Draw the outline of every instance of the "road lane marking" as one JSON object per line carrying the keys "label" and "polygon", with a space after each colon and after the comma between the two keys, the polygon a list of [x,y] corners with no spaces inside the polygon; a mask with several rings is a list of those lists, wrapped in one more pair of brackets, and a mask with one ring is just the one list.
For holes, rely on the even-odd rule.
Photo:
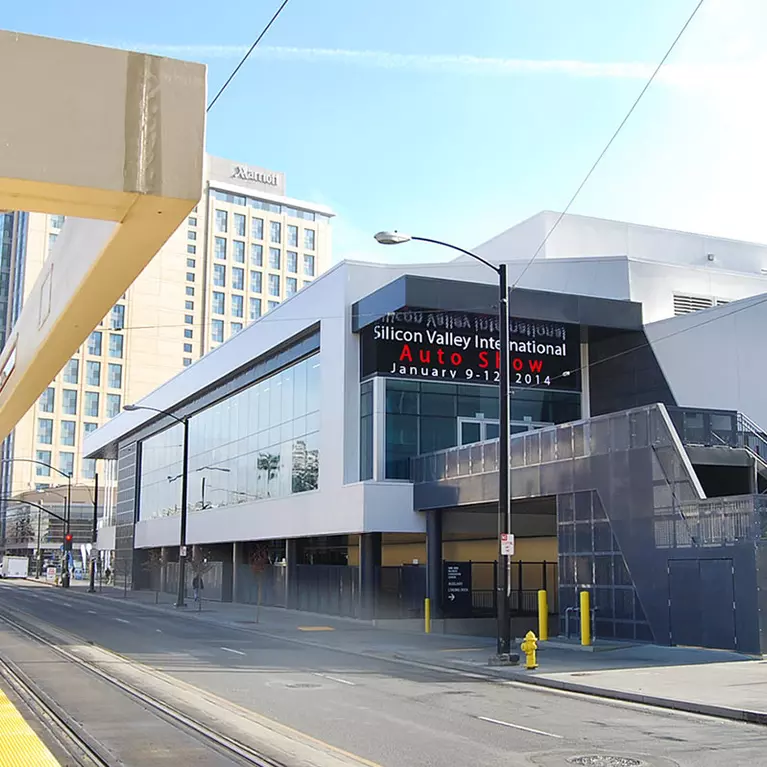
{"label": "road lane marking", "polygon": [[97,611],[93,610],[88,610],[87,612],[90,614],[96,615],[98,614]]}
{"label": "road lane marking", "polygon": [[304,632],[317,632],[334,631],[335,629],[331,627],[327,626],[298,626],[297,630]]}
{"label": "road lane marking", "polygon": [[130,624],[130,621],[127,620],[122,618],[117,617],[115,620],[124,624]]}
{"label": "road lane marking", "polygon": [[550,737],[558,739],[563,739],[563,736],[519,725],[483,716],[478,716],[477,718],[483,721],[531,733]]}
{"label": "road lane marking", "polygon": [[321,673],[316,673],[313,675],[320,677],[339,683],[351,686],[356,686],[356,683],[337,677]]}
{"label": "road lane marking", "polygon": [[162,633],[162,630],[158,628],[156,630],[157,633]]}
{"label": "road lane marking", "polygon": [[238,650],[225,647],[224,648],[223,646],[219,648],[224,651],[242,656],[246,656],[246,653]]}

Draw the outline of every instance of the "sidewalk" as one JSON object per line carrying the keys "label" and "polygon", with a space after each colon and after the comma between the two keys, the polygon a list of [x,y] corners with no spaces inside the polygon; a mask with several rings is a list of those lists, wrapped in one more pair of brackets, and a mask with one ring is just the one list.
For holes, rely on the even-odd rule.
{"label": "sidewalk", "polygon": [[[522,683],[738,720],[767,724],[767,661],[730,652],[690,648],[680,648],[612,643],[596,647],[603,651],[583,652],[577,645],[555,640],[547,646],[544,642],[538,656],[539,669],[528,672],[522,665],[514,667],[490,667],[487,660],[495,651],[494,639],[419,633],[378,628],[371,622],[262,606],[256,625],[256,606],[204,601],[199,612],[191,599],[185,611],[176,611],[172,594],[160,594],[157,606],[154,592],[128,592],[127,600],[122,589],[104,586],[100,596],[142,608],[173,613],[184,619],[200,620],[257,632],[282,639],[396,662],[453,670],[474,676]],[[72,583],[71,594],[87,592],[87,583]]]}

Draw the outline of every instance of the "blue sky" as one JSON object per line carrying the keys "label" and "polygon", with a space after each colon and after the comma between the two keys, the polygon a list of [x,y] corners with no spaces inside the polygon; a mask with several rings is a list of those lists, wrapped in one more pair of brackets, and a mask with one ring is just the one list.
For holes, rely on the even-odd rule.
{"label": "blue sky", "polygon": [[[279,20],[209,115],[208,151],[286,172],[289,195],[325,203],[335,209],[335,257],[442,259],[448,254],[416,245],[383,253],[370,236],[381,228],[395,228],[472,247],[542,209],[562,209],[693,8],[697,0],[437,0],[291,0]],[[763,0],[707,0],[667,66],[576,203],[572,212],[767,242],[763,181],[767,176],[765,117],[767,5]],[[32,0],[3,7],[3,26],[8,29],[161,53],[205,62],[209,67],[209,90],[212,96],[277,7],[277,0],[184,0],[133,0],[129,5],[90,0]]]}

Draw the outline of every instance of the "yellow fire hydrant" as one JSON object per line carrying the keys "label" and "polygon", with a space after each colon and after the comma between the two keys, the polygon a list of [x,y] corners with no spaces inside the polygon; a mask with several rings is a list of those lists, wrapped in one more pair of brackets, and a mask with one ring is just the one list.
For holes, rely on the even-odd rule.
{"label": "yellow fire hydrant", "polygon": [[526,657],[526,669],[530,670],[538,668],[537,659],[537,638],[533,631],[528,631],[523,641],[520,646]]}

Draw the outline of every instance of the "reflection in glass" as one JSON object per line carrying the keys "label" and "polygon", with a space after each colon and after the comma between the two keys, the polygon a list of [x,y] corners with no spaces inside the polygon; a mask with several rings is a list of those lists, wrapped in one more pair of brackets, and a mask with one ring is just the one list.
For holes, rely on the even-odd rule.
{"label": "reflection in glass", "polygon": [[[189,428],[189,511],[235,505],[268,498],[275,498],[317,489],[319,480],[319,438],[320,366],[319,356],[313,355],[253,385],[193,416]],[[182,435],[180,424],[142,442],[140,518],[147,519],[179,513]]]}

